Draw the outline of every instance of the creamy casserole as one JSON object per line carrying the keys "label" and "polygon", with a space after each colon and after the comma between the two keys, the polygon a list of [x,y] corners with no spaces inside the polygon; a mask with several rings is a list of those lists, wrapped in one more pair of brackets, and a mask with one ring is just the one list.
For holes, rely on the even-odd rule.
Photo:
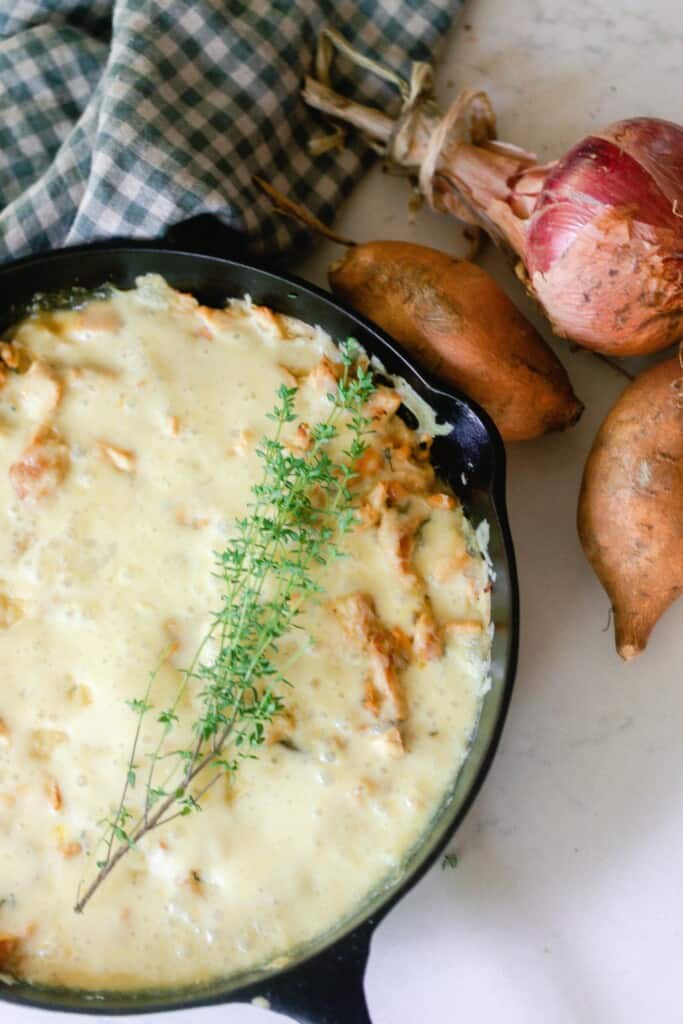
{"label": "creamy casserole", "polygon": [[[401,394],[383,384],[367,403],[373,433],[356,468],[357,526],[341,541],[346,556],[319,571],[321,591],[277,652],[293,685],[256,756],[206,794],[204,810],[151,833],[127,855],[79,915],[73,909],[79,882],[93,874],[93,849],[119,797],[135,723],[127,702],[142,695],[149,672],[164,654],[154,689],[159,706],[174,692],[220,598],[220,581],[212,575],[214,552],[225,547],[259,477],[258,443],[272,425],[267,417],[281,383],[295,388],[299,425],[286,444],[306,447],[307,428],[323,420],[339,373],[339,352],[325,332],[241,300],[210,310],[150,274],[129,291],[117,291],[68,311],[35,313],[8,334],[0,350],[0,924],[0,973],[40,983],[106,989],[187,985],[273,961],[327,930],[394,874],[429,822],[465,757],[488,680],[491,638],[489,580],[484,542],[430,466],[428,424],[411,430],[400,416]],[[181,707],[181,731],[192,719],[197,696],[190,687]],[[143,737],[142,761],[152,741]]]}

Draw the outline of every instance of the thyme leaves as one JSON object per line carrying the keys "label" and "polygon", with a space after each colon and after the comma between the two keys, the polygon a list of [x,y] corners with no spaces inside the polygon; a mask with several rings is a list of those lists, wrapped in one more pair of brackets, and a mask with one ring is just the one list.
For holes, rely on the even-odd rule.
{"label": "thyme leaves", "polygon": [[[221,600],[169,706],[155,710],[152,700],[154,684],[171,651],[165,651],[155,669],[150,673],[144,695],[129,702],[137,722],[119,805],[104,823],[96,875],[87,887],[79,886],[74,909],[80,913],[121,859],[152,830],[202,810],[202,801],[218,780],[235,773],[244,759],[253,758],[266,739],[267,725],[286,708],[284,693],[290,684],[277,658],[279,640],[295,626],[307,602],[321,592],[316,571],[341,555],[339,541],[355,522],[353,492],[354,466],[366,448],[365,439],[371,428],[362,410],[375,389],[372,374],[358,358],[358,344],[351,339],[341,347],[342,373],[335,391],[328,395],[330,405],[328,417],[310,429],[310,445],[306,451],[292,451],[283,441],[285,428],[297,420],[295,403],[298,387],[280,386],[277,403],[268,417],[274,425],[272,436],[263,439],[257,451],[262,467],[261,479],[252,489],[252,499],[227,546],[216,554],[214,572],[221,585]],[[201,710],[191,725],[191,742],[176,749],[166,749],[183,724],[181,705],[189,687]],[[140,756],[143,734],[156,710],[157,737],[145,759]],[[340,457],[333,454],[335,438],[344,442]]]}

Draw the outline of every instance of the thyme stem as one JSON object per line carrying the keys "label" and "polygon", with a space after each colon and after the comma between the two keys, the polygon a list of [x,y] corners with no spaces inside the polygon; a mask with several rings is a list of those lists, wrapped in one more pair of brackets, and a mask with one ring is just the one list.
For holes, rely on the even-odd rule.
{"label": "thyme stem", "polygon": [[[151,693],[168,651],[150,675],[143,699],[129,702],[138,717],[122,795],[113,817],[105,822],[104,859],[96,862],[98,873],[82,894],[80,885],[74,909],[79,914],[123,857],[149,832],[201,808],[201,801],[221,777],[234,774],[242,759],[255,757],[252,751],[265,742],[265,726],[285,708],[277,686],[291,685],[274,659],[280,638],[294,625],[308,598],[322,590],[311,571],[341,554],[337,541],[355,522],[351,485],[356,461],[363,452],[370,423],[363,415],[363,407],[375,388],[370,372],[357,360],[358,345],[351,340],[341,347],[343,368],[326,420],[311,427],[311,447],[299,455],[288,450],[282,440],[284,426],[296,422],[295,403],[297,388],[280,387],[279,403],[269,417],[277,425],[271,439],[264,439],[257,452],[263,463],[262,480],[254,486],[247,516],[236,523],[236,536],[216,557],[217,573],[224,585],[221,609],[215,613],[169,706],[156,716],[161,730],[151,752],[142,810],[136,815],[126,802],[136,783],[136,761],[145,718],[152,709]],[[191,683],[200,684],[201,713],[192,724],[194,739],[190,747],[163,753],[165,743],[180,721],[180,703]],[[329,455],[331,444],[342,426],[351,436],[338,462]],[[158,762],[170,756],[172,765],[161,786],[154,784]],[[216,768],[210,779],[193,791],[193,783],[210,766]],[[214,660],[204,661],[207,648],[216,640]]]}

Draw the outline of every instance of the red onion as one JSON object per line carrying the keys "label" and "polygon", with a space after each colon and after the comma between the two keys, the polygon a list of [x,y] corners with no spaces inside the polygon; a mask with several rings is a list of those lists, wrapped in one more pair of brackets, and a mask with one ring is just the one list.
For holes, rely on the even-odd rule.
{"label": "red onion", "polygon": [[[357,127],[390,162],[419,175],[420,188],[432,205],[480,227],[516,254],[518,274],[545,310],[556,332],[598,352],[630,356],[660,350],[683,338],[683,127],[666,121],[644,117],[621,121],[575,145],[562,159],[541,167],[533,154],[495,140],[495,118],[486,93],[464,92],[443,115],[435,102],[430,68],[416,63],[410,83],[359,55],[337,33],[325,30],[318,59],[319,82],[309,77],[302,96],[311,106]],[[328,87],[332,47],[398,85],[403,97],[403,110],[397,119],[344,98]]]}
{"label": "red onion", "polygon": [[683,127],[658,119],[636,118],[617,123],[577,144],[562,159],[546,167],[520,166],[501,181],[491,174],[501,163],[494,160],[496,143],[471,148],[463,161],[456,152],[448,168],[435,171],[465,196],[475,217],[480,203],[484,224],[510,246],[520,258],[526,271],[519,274],[544,308],[557,333],[598,351],[620,355],[642,354],[662,349],[683,337]]}

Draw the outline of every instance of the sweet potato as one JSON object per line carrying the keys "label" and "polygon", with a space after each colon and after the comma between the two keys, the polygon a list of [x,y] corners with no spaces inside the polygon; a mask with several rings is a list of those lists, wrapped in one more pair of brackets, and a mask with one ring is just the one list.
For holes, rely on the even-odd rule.
{"label": "sweet potato", "polygon": [[602,424],[586,462],[578,507],[578,531],[587,558],[606,590],[613,607],[617,652],[627,661],[642,651],[656,622],[683,591],[683,371],[676,356],[642,373],[624,392]]}
{"label": "sweet potato", "polygon": [[329,281],[333,292],[382,327],[429,371],[465,392],[489,412],[505,440],[525,440],[574,425],[583,410],[561,362],[490,276],[478,266],[435,249],[404,242],[384,241],[356,245],[329,268]]}

